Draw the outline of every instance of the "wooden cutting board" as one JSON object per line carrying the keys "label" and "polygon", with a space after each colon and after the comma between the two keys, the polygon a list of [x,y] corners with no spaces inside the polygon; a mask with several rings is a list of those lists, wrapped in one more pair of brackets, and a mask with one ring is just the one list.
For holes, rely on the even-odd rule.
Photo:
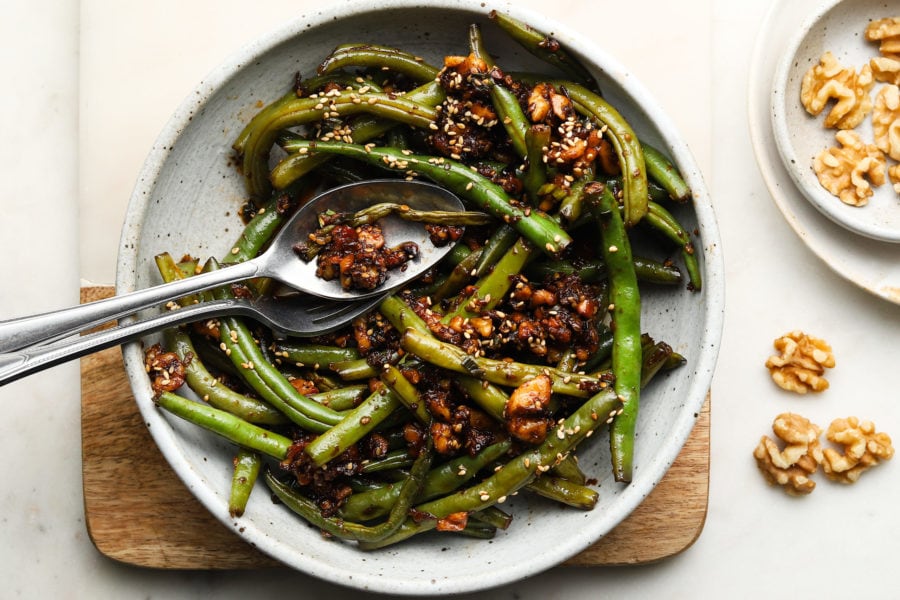
{"label": "wooden cutting board", "polygon": [[[157,449],[144,424],[133,398],[123,369],[120,349],[114,348],[81,359],[83,488],[86,523],[90,537],[99,551],[111,559],[139,566],[167,569],[226,569],[272,567],[281,564],[259,552],[214,518],[188,491]],[[584,566],[640,564],[668,558],[688,548],[700,534],[706,519],[709,473],[709,398],[688,441],[663,480],[633,513],[607,536],[565,564]],[[90,287],[81,289],[82,303],[112,295],[111,287]]]}

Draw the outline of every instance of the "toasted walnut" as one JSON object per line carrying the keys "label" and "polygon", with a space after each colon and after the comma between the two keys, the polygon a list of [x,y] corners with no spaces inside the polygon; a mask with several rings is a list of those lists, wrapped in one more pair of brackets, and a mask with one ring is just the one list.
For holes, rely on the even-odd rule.
{"label": "toasted walnut", "polygon": [[849,130],[842,130],[836,133],[836,139],[841,146],[828,148],[815,157],[813,168],[821,185],[832,194],[848,205],[857,206],[865,206],[873,193],[873,186],[879,186],[885,182],[886,165],[884,156],[875,144],[865,144],[858,134]]}
{"label": "toasted walnut", "polygon": [[900,88],[896,85],[883,85],[876,96],[872,118],[872,122],[875,145],[883,152],[895,160],[900,160]]}
{"label": "toasted walnut", "polygon": [[809,391],[822,391],[828,388],[828,381],[822,376],[825,368],[835,367],[835,360],[830,346],[825,341],[795,330],[774,340],[773,345],[780,354],[769,357],[765,363],[773,379],[781,388],[803,394]]}
{"label": "toasted walnut", "polygon": [[865,38],[869,41],[876,41],[880,42],[879,49],[881,53],[888,55],[895,54],[900,52],[900,17],[891,17],[875,20],[870,22],[865,31]]}
{"label": "toasted walnut", "polygon": [[763,435],[753,453],[759,469],[770,484],[782,486],[787,493],[793,495],[808,495],[815,487],[815,482],[809,477],[816,472],[821,456],[821,450],[818,441],[821,429],[803,416],[792,413],[784,413],[777,416],[773,423],[773,432],[784,444],[784,449],[779,449],[779,445],[770,438]]}
{"label": "toasted walnut", "polygon": [[886,433],[876,433],[874,424],[870,421],[861,421],[856,417],[849,417],[845,419],[836,419],[830,425],[826,433],[826,438],[833,443],[843,446],[843,454],[829,447],[822,451],[822,464],[824,472],[830,479],[844,483],[855,483],[863,472],[878,464],[882,460],[889,460],[894,454],[891,438]]}
{"label": "toasted walnut", "polygon": [[900,85],[900,59],[882,56],[871,58],[869,63],[875,80],[896,85]]}
{"label": "toasted walnut", "polygon": [[835,127],[839,129],[851,129],[859,125],[873,108],[869,92],[874,84],[871,67],[867,64],[857,73],[855,69],[843,67],[830,51],[821,56],[819,64],[812,67],[805,74],[801,84],[801,101],[806,111],[815,116],[820,114],[832,99],[835,103],[823,121],[826,127]]}
{"label": "toasted walnut", "polygon": [[894,191],[898,194],[900,194],[900,164],[894,164],[888,168],[888,175],[893,187]]}
{"label": "toasted walnut", "polygon": [[552,394],[551,379],[546,375],[542,374],[522,384],[511,393],[504,407],[504,415],[506,419],[508,433],[517,439],[526,443],[537,444],[541,443],[545,440],[552,421],[548,412],[548,408]]}

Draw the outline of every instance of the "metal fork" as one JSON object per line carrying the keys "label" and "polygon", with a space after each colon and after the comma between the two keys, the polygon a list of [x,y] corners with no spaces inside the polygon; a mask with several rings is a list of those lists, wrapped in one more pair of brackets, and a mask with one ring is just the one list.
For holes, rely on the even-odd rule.
{"label": "metal fork", "polygon": [[227,315],[250,317],[268,326],[280,335],[291,335],[297,337],[312,337],[336,330],[356,317],[377,306],[384,296],[352,302],[337,302],[303,294],[293,294],[280,297],[265,296],[255,299],[224,299],[190,305],[87,335],[29,347],[12,352],[0,354],[0,386],[42,370],[97,351],[137,339],[147,334],[182,324]]}

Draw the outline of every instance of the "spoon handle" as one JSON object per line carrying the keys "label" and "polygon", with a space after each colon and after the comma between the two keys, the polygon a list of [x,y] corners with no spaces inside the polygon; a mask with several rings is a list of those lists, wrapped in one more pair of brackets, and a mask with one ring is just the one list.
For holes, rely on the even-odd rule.
{"label": "spoon handle", "polygon": [[83,336],[31,347],[7,353],[0,354],[0,386],[70,360],[142,337],[147,334],[181,324],[224,315],[253,314],[246,304],[232,298],[189,305],[178,309]]}
{"label": "spoon handle", "polygon": [[70,335],[135,312],[197,292],[260,275],[260,264],[254,259],[184,279],[69,308],[0,322],[0,353],[10,352]]}

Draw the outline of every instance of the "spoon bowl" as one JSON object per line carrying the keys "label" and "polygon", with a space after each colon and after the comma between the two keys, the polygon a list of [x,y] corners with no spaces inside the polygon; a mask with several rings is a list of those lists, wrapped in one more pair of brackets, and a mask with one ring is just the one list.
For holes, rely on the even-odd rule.
{"label": "spoon bowl", "polygon": [[384,284],[367,291],[346,290],[336,281],[327,281],[316,276],[315,261],[304,261],[294,249],[294,245],[318,228],[318,215],[325,210],[353,213],[377,203],[393,202],[421,210],[463,211],[462,202],[452,193],[436,185],[412,180],[386,179],[357,182],[325,191],[308,202],[289,219],[264,253],[253,259],[187,278],[71,308],[0,322],[0,352],[10,352],[77,333],[106,322],[201,291],[256,277],[271,277],[299,291],[323,298],[341,301],[359,300],[381,295],[408,282],[433,266],[451,250],[454,244],[450,243],[439,247],[432,244],[424,226],[389,215],[378,221],[384,232],[385,243],[388,247],[404,242],[415,242],[419,248],[418,257],[390,274]]}
{"label": "spoon bowl", "polygon": [[416,258],[406,263],[403,268],[389,271],[385,283],[370,291],[344,290],[338,280],[327,281],[316,276],[316,260],[305,261],[299,258],[292,246],[318,228],[318,215],[324,211],[354,213],[377,203],[392,203],[406,205],[417,210],[458,212],[465,209],[458,197],[451,192],[434,184],[413,180],[382,179],[357,182],[330,189],[315,197],[302,207],[281,230],[266,253],[266,264],[272,276],[300,291],[317,296],[337,300],[354,300],[380,295],[418,277],[438,262],[453,248],[454,244],[434,246],[423,224],[405,220],[392,214],[380,219],[379,223],[384,235],[386,247],[392,247],[404,242],[414,242],[420,251]]}

